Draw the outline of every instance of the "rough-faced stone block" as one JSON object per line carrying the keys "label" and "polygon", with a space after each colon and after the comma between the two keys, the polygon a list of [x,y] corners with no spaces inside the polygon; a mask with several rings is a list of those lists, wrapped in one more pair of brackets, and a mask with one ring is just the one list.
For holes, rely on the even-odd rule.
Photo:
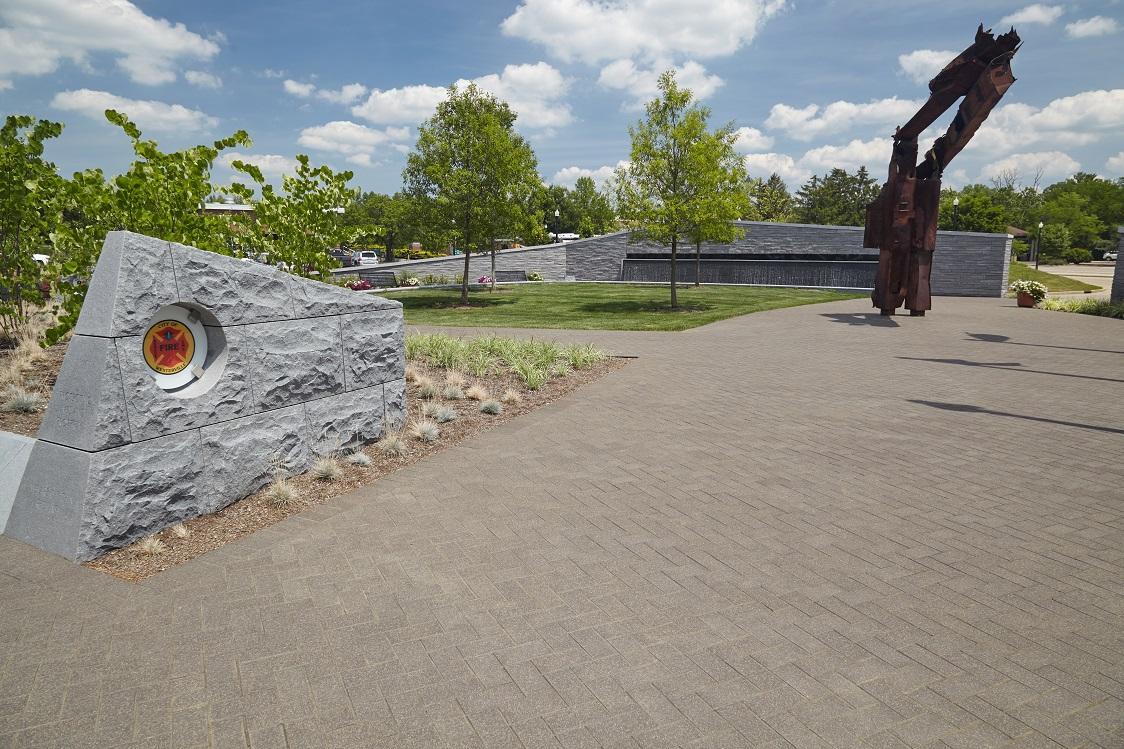
{"label": "rough-faced stone block", "polygon": [[406,422],[406,384],[404,379],[388,382],[383,384],[384,410],[384,417],[388,427],[396,430],[402,428]]}
{"label": "rough-faced stone block", "polygon": [[[0,535],[4,532],[8,517],[32,450],[37,441],[33,438],[7,432],[0,431]],[[381,413],[381,391],[379,408]]]}
{"label": "rough-faced stone block", "polygon": [[237,259],[176,244],[171,244],[171,255],[174,263],[180,297],[179,301],[192,302],[207,308],[221,325],[242,324],[292,318],[292,300],[289,290],[289,274],[274,268],[247,260]]}
{"label": "rough-faced stone block", "polygon": [[297,320],[263,323],[247,327],[247,354],[251,362],[251,385],[258,411],[264,411],[341,393],[344,389],[343,363],[339,317],[322,317]]}
{"label": "rough-faced stone block", "polygon": [[113,339],[75,335],[70,343],[39,431],[40,439],[87,451],[101,450],[125,444],[131,440],[117,351]]}
{"label": "rough-faced stone block", "polygon": [[347,289],[316,281],[289,275],[291,297],[293,301],[293,317],[298,318],[334,315],[393,308],[401,309],[401,303],[369,294],[359,293]]}
{"label": "rough-faced stone block", "polygon": [[303,406],[296,405],[201,428],[203,452],[207,467],[207,499],[204,512],[212,512],[248,495],[270,483],[278,472],[287,475],[300,472],[309,466],[311,455],[305,437],[307,424]]}
{"label": "rough-faced stone block", "polygon": [[91,280],[75,330],[75,334],[108,337],[142,334],[151,316],[162,306],[176,301],[178,294],[169,243],[130,232],[118,231],[108,233]]}
{"label": "rough-faced stone block", "polygon": [[396,308],[341,316],[346,385],[348,389],[363,388],[402,378],[404,374],[404,318],[400,308]]}
{"label": "rough-faced stone block", "polygon": [[144,360],[142,337],[124,337],[116,340],[125,391],[130,394],[126,404],[133,441],[149,439],[247,415],[255,412],[250,383],[246,326],[234,326],[220,330],[208,326],[209,346],[205,369],[210,373],[213,368],[221,367],[221,373],[215,373],[213,384],[205,378],[176,392],[166,391],[157,386]]}
{"label": "rough-faced stone block", "polygon": [[72,560],[77,560],[83,501],[86,489],[91,453],[39,440],[33,447],[4,531],[5,535]]}
{"label": "rough-faced stone block", "polygon": [[345,449],[354,449],[379,438],[383,432],[384,407],[382,386],[375,386],[309,402],[304,405],[307,421],[307,441],[310,448],[316,455],[329,455]]}
{"label": "rough-faced stone block", "polygon": [[209,512],[208,497],[201,487],[205,465],[202,460],[199,430],[194,430],[91,454],[76,557],[80,561],[88,560],[152,534],[174,523]]}

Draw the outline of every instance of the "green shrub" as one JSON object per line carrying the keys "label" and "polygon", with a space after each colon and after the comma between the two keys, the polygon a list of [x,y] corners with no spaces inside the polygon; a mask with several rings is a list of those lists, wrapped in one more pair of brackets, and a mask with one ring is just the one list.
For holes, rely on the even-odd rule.
{"label": "green shrub", "polygon": [[537,272],[528,272],[527,275],[527,281],[541,282],[544,280],[543,276]]}
{"label": "green shrub", "polygon": [[1042,308],[1047,310],[1060,311],[1107,317],[1118,319],[1124,319],[1124,303],[1093,299],[1050,299],[1042,303]]}
{"label": "green shrub", "polygon": [[1063,253],[1063,259],[1070,264],[1079,264],[1093,261],[1092,253],[1088,249],[1071,247]]}

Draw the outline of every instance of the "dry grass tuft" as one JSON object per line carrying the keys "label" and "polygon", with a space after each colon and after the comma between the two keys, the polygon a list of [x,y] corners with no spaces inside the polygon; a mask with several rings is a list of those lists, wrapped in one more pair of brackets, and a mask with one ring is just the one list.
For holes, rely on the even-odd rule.
{"label": "dry grass tuft", "polygon": [[457,411],[453,407],[445,405],[440,405],[432,415],[435,421],[440,424],[454,421],[457,417]]}
{"label": "dry grass tuft", "polygon": [[150,556],[154,556],[166,553],[168,549],[167,545],[160,539],[154,535],[145,538],[138,542],[136,548],[141,555]]}
{"label": "dry grass tuft", "polygon": [[293,485],[288,479],[282,478],[278,478],[269,487],[266,492],[266,497],[270,503],[277,507],[283,508],[293,506],[298,500],[297,491]]}
{"label": "dry grass tuft", "polygon": [[321,457],[315,461],[310,471],[313,478],[320,481],[329,482],[335,481],[343,476],[343,470],[338,461],[333,457]]}
{"label": "dry grass tuft", "polygon": [[383,454],[399,457],[406,455],[408,452],[408,447],[406,442],[398,432],[388,433],[376,443],[376,448],[380,450]]}
{"label": "dry grass tuft", "polygon": [[506,404],[518,405],[518,404],[522,403],[523,397],[518,391],[512,388],[507,388],[501,396],[501,401]]}
{"label": "dry grass tuft", "polygon": [[446,372],[445,379],[446,384],[458,388],[464,388],[468,383],[467,379],[461,372],[454,370],[450,370]]}
{"label": "dry grass tuft", "polygon": [[430,401],[420,403],[420,412],[423,417],[431,418],[435,417],[437,411],[440,407],[438,403]]}
{"label": "dry grass tuft", "polygon": [[465,392],[467,398],[478,401],[484,401],[490,398],[488,391],[482,385],[475,384],[468,388]]}
{"label": "dry grass tuft", "polygon": [[360,467],[369,467],[372,463],[372,459],[366,453],[360,452],[355,452],[346,457],[347,462]]}
{"label": "dry grass tuft", "polygon": [[0,406],[0,410],[23,413],[34,413],[42,409],[44,405],[44,399],[38,394],[27,390],[22,387],[10,384],[6,389],[3,396],[3,402]]}
{"label": "dry grass tuft", "polygon": [[191,532],[183,522],[171,526],[170,531],[173,536],[180,539],[186,538],[190,536]]}
{"label": "dry grass tuft", "polygon": [[423,442],[430,443],[434,442],[440,437],[440,429],[436,423],[427,419],[422,419],[414,422],[410,425],[410,434],[416,439]]}

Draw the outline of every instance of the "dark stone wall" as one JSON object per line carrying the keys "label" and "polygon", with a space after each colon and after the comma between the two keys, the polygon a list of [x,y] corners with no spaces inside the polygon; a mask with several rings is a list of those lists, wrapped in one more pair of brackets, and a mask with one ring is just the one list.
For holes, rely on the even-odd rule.
{"label": "dark stone wall", "polygon": [[[702,259],[700,263],[700,282],[715,283],[869,289],[873,284],[878,263],[872,261],[803,261],[781,260],[714,260]],[[670,282],[670,261],[656,259],[625,259],[623,280],[642,282]],[[683,283],[693,283],[695,279],[695,261],[681,258],[677,264],[677,280]]]}
{"label": "dark stone wall", "polygon": [[[705,271],[714,282],[822,286],[841,288],[871,288],[874,275],[867,264],[877,260],[877,250],[862,248],[863,228],[758,222],[737,222],[745,234],[734,243],[704,245],[704,256],[710,256]],[[669,279],[668,270],[660,271],[661,257],[670,255],[670,248],[649,243],[633,243],[629,232],[621,232],[573,242],[502,251],[496,255],[497,269],[541,272],[546,280],[608,281]],[[1002,296],[1006,291],[1011,239],[1008,235],[941,231],[938,236],[932,274],[932,292],[937,295]],[[376,270],[454,276],[463,272],[463,257],[445,257],[434,259],[389,263],[378,266]],[[472,256],[470,280],[491,271],[489,255]],[[680,257],[692,263],[694,247],[683,247]],[[741,265],[735,260],[746,260],[769,265]],[[628,255],[645,255],[644,261],[635,258],[625,263]],[[342,269],[337,273],[355,273],[356,269]],[[692,264],[689,279],[694,280]]]}

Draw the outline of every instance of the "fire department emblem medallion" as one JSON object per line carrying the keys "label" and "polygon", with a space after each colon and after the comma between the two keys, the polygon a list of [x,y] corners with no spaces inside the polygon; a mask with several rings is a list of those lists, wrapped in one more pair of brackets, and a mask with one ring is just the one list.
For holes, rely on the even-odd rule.
{"label": "fire department emblem medallion", "polygon": [[147,365],[154,371],[163,375],[172,375],[183,371],[192,361],[195,351],[195,342],[193,332],[179,320],[162,320],[151,326],[146,333],[144,339],[144,355]]}

